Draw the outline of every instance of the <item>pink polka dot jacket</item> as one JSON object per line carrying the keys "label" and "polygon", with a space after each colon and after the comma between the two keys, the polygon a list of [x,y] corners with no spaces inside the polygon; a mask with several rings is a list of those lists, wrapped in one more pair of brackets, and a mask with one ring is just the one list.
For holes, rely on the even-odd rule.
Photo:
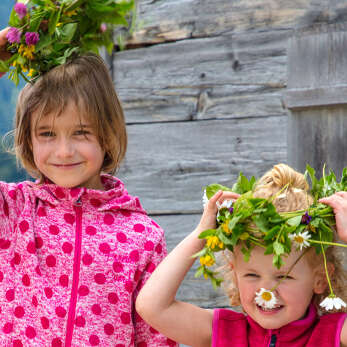
{"label": "pink polka dot jacket", "polygon": [[109,175],[102,175],[105,191],[78,188],[66,189],[49,183],[41,185],[29,181],[16,184],[0,183],[0,346],[50,346],[54,347],[87,346],[127,347],[132,346],[144,347],[177,346],[174,342],[161,335],[143,321],[134,309],[135,298],[143,284],[166,254],[163,230],[145,214],[137,197],[129,196],[121,181]]}

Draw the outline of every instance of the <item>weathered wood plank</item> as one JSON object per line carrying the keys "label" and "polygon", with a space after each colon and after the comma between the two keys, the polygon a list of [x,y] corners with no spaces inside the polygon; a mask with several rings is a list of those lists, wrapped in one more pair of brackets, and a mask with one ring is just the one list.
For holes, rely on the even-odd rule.
{"label": "weathered wood plank", "polygon": [[325,163],[329,168],[334,170],[338,175],[346,165],[346,155],[347,147],[344,130],[347,126],[346,105],[347,75],[347,23],[338,25],[323,25],[303,31],[298,31],[290,41],[288,53],[288,89],[286,93],[286,103],[291,111],[288,124],[288,157],[289,163],[301,171],[305,169],[307,162],[320,174]]}
{"label": "weathered wood plank", "polygon": [[190,40],[140,49],[121,52],[116,54],[114,59],[115,85],[124,106],[127,122],[150,122],[235,117],[244,117],[276,115],[283,115],[284,111],[282,107],[280,93],[286,84],[286,40],[290,34],[288,30],[281,32],[271,32],[246,35],[223,36],[214,38]]}
{"label": "weathered wood plank", "polygon": [[323,0],[319,1],[301,0],[290,1],[280,0],[245,0],[241,1],[221,0],[208,1],[204,0],[156,0],[139,0],[138,29],[130,43],[135,44],[153,43],[199,37],[216,36],[226,32],[239,32],[251,30],[278,29],[310,26],[315,23],[346,21],[347,3],[342,0],[329,1]]}
{"label": "weathered wood plank", "polygon": [[[224,294],[221,289],[214,290],[210,282],[202,278],[195,278],[194,274],[199,265],[197,260],[194,265],[185,278],[178,292],[177,297],[180,300],[187,302],[203,307],[210,308],[228,306],[228,299]],[[152,217],[165,231],[168,249],[169,252],[194,229],[200,220],[200,215],[172,215],[170,216],[156,216]]]}
{"label": "weathered wood plank", "polygon": [[122,165],[118,176],[126,182],[129,192],[138,194],[147,210],[155,210],[188,211],[201,209],[202,186],[215,182],[230,184],[235,180],[240,170],[246,174],[259,176],[276,163],[286,161],[286,117],[277,117],[273,116],[263,118],[184,122],[145,124],[136,124],[128,126],[129,140],[129,146],[126,158]]}
{"label": "weathered wood plank", "polygon": [[347,82],[347,57],[346,53],[347,41],[347,22],[342,24],[326,25],[321,25],[311,29],[302,31],[298,30],[289,41],[288,58],[288,88],[321,88],[325,86],[332,86],[345,85]]}

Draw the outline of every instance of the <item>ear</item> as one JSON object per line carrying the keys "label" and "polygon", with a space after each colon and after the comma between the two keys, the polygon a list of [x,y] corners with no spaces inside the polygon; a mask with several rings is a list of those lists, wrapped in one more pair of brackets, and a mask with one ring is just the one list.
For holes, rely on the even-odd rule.
{"label": "ear", "polygon": [[[326,289],[328,285],[328,283],[325,270],[323,266],[319,266],[319,267],[315,272],[314,285],[313,290],[315,294],[323,294]],[[335,269],[333,264],[331,263],[327,263],[327,267],[330,278],[333,274]]]}

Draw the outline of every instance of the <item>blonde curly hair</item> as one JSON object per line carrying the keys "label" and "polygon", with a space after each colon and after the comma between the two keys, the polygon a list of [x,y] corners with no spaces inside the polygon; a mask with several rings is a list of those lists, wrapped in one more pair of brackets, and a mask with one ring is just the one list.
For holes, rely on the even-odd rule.
{"label": "blonde curly hair", "polygon": [[[273,203],[278,212],[286,212],[306,209],[313,203],[313,199],[308,192],[309,186],[303,174],[300,173],[285,164],[277,164],[272,169],[265,173],[257,183],[254,193],[254,197],[265,198],[275,197]],[[326,251],[327,262],[332,264],[329,274],[334,291],[336,295],[346,301],[347,297],[347,275],[343,268],[343,263],[342,252],[336,247],[329,247]],[[235,276],[231,264],[233,261],[233,252],[225,251],[223,255],[222,266],[221,270],[224,276],[223,288],[229,298],[231,306],[240,306],[240,301],[239,292],[235,280]],[[317,264],[320,264],[319,271],[324,271],[323,255],[316,253],[314,248],[310,248],[304,256],[313,268],[317,268]],[[318,305],[322,300],[330,294],[328,284],[325,292],[321,294],[314,294],[313,301],[320,313],[327,313]]]}

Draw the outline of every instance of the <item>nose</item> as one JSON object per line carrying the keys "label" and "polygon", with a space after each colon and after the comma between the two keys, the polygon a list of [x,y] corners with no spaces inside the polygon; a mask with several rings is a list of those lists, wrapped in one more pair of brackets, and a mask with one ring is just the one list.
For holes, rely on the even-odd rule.
{"label": "nose", "polygon": [[58,157],[63,158],[71,157],[74,153],[74,147],[72,141],[68,140],[70,139],[62,138],[57,144],[56,152]]}

